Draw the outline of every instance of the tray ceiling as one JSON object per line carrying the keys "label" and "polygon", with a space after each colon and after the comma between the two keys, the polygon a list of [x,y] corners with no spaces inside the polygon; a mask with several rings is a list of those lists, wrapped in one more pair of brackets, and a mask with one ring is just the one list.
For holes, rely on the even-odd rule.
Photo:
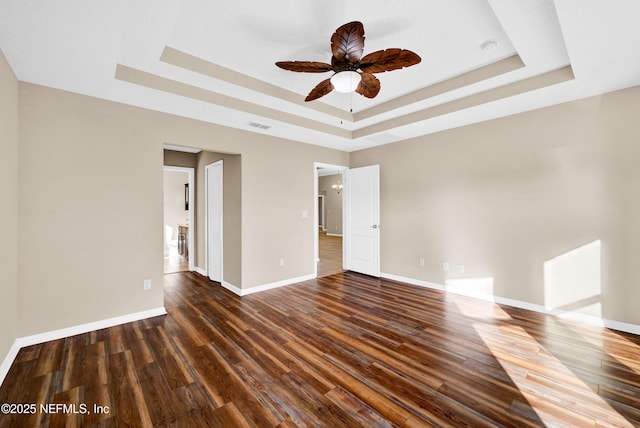
{"label": "tray ceiling", "polygon": [[[638,55],[640,3],[634,0],[449,0],[445,2],[410,0],[395,2],[376,0],[307,1],[293,0],[226,2],[219,1],[37,0],[0,0],[0,46],[19,80],[256,132],[348,151],[401,140],[640,84],[640,59]],[[354,19],[363,22],[365,30],[365,54],[390,47],[408,48],[422,56],[422,62],[410,68],[377,74],[383,85],[378,97],[369,100],[357,94],[332,93],[316,101],[304,103],[307,92],[331,74],[293,73],[277,68],[275,61],[304,60],[330,62],[330,37],[337,27]]]}

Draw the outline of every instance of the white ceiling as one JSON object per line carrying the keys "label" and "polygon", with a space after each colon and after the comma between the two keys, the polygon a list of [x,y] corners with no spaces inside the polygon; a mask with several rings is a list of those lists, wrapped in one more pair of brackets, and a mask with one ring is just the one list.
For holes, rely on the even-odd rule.
{"label": "white ceiling", "polygon": [[[0,0],[0,46],[19,80],[293,140],[350,151],[422,135],[640,84],[640,0],[403,0],[392,2],[385,0],[245,0],[240,2],[197,0]],[[274,62],[288,60],[330,61],[330,37],[337,27],[354,19],[363,22],[365,29],[365,54],[390,47],[408,48],[423,57],[420,65],[377,75],[383,84],[379,95],[373,99],[335,92],[309,104],[303,101],[308,91],[331,74],[292,73],[275,67]],[[482,44],[492,39],[498,43],[495,49],[482,50]]]}

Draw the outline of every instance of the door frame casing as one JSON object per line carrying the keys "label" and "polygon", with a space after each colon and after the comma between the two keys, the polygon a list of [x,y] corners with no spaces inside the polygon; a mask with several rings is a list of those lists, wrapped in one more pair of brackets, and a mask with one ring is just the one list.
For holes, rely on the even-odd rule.
{"label": "door frame casing", "polygon": [[[321,212],[321,219],[319,218],[317,223],[320,228],[320,230],[324,231],[328,230],[326,228],[326,217],[324,213],[325,207],[325,195],[320,195],[319,193],[318,198],[318,207],[319,217]],[[321,222],[319,221],[322,220]]]}
{"label": "door frame casing", "polygon": [[220,222],[219,226],[220,230],[220,242],[219,246],[220,256],[220,278],[214,280],[222,283],[224,278],[224,219],[223,215],[224,197],[224,173],[223,160],[219,160],[205,166],[205,240],[205,254],[206,276],[211,279],[211,272],[210,247],[211,247],[209,231],[210,225],[209,198],[210,198],[209,179],[209,172],[212,167],[220,166],[220,183],[215,186],[222,190],[222,196],[220,199],[220,206],[214,208],[219,211]]}

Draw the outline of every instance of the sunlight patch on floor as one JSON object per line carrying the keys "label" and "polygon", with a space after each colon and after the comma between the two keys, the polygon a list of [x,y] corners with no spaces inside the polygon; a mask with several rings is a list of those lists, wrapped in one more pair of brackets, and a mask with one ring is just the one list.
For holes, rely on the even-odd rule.
{"label": "sunlight patch on floor", "polygon": [[[497,305],[487,302],[474,302],[470,299],[457,296],[454,300],[459,310],[468,317],[477,320],[493,318],[499,322],[472,322],[474,329],[523,396],[534,409],[539,419],[547,426],[614,426],[629,427],[633,426],[592,389],[593,385],[588,385],[574,373],[561,361],[545,348],[523,328],[508,321],[512,318]],[[514,399],[513,411],[518,411],[518,404]],[[526,371],[521,367],[529,367]]]}
{"label": "sunlight patch on floor", "polygon": [[[612,330],[607,330],[602,333],[597,331],[594,335],[590,329],[585,327],[579,323],[565,320],[561,320],[561,324],[565,327],[569,329],[583,340],[591,345],[600,349],[608,355],[615,362],[636,373],[640,374],[640,363],[637,356],[640,355],[640,346]],[[629,354],[628,347],[634,348],[635,352]],[[616,346],[616,342],[623,342],[620,347]],[[625,353],[619,350],[623,347],[625,348]],[[603,339],[606,335],[606,340]]]}

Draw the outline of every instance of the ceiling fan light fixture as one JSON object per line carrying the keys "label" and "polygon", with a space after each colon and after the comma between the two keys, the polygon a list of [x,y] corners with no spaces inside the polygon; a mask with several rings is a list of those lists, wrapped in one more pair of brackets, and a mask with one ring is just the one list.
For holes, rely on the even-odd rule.
{"label": "ceiling fan light fixture", "polygon": [[333,76],[325,79],[318,83],[305,98],[305,102],[313,101],[334,91],[345,93],[351,93],[355,92],[369,99],[376,97],[380,90],[380,82],[374,74],[405,68],[422,62],[420,56],[409,50],[397,48],[392,48],[376,51],[363,56],[364,44],[364,28],[362,22],[354,21],[340,26],[331,37],[331,63],[315,61],[279,61],[274,64],[281,69],[297,72],[314,73],[334,72]]}
{"label": "ceiling fan light fixture", "polygon": [[331,77],[331,83],[337,92],[346,93],[354,92],[358,86],[361,80],[361,76],[359,72],[347,70],[336,73]]}

